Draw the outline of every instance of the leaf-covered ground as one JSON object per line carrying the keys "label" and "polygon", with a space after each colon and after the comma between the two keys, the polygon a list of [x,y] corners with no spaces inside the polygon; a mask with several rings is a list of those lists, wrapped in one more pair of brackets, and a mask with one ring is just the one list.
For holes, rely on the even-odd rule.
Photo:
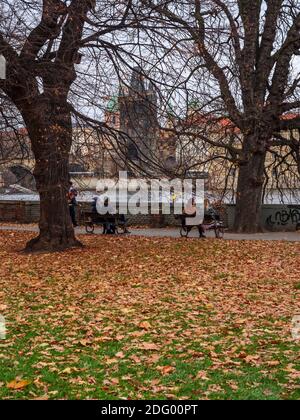
{"label": "leaf-covered ground", "polygon": [[0,232],[0,314],[5,316],[7,323],[7,339],[0,341],[0,399],[28,398],[55,399],[63,398],[80,399],[86,398],[107,399],[125,398],[141,399],[300,399],[300,343],[293,340],[290,332],[292,316],[300,312],[300,243],[244,242],[101,237],[81,237],[86,249],[61,253],[30,256],[20,252],[30,234]]}

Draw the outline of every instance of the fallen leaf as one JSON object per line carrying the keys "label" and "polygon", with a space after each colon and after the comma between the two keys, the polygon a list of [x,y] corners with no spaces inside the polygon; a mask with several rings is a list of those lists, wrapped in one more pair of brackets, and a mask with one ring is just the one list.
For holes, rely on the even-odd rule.
{"label": "fallen leaf", "polygon": [[154,343],[144,342],[143,342],[140,347],[141,349],[148,350],[158,350],[160,349],[159,346]]}
{"label": "fallen leaf", "polygon": [[148,321],[144,321],[140,323],[139,326],[141,328],[147,330],[151,329],[151,325]]}
{"label": "fallen leaf", "polygon": [[148,359],[147,357],[147,362],[152,364],[156,363],[160,360],[161,356],[158,354],[155,354],[151,355]]}
{"label": "fallen leaf", "polygon": [[168,375],[174,371],[176,369],[172,366],[158,366],[157,369],[158,370],[165,376],[166,375]]}
{"label": "fallen leaf", "polygon": [[199,371],[196,376],[196,379],[206,380],[204,381],[210,380],[207,376],[207,372],[205,371]]}
{"label": "fallen leaf", "polygon": [[23,389],[29,385],[31,384],[31,382],[27,380],[18,380],[16,379],[7,384],[7,388],[9,389],[18,390]]}
{"label": "fallen leaf", "polygon": [[69,367],[67,368],[66,368],[62,371],[60,372],[63,374],[71,374],[72,373],[72,369]]}
{"label": "fallen leaf", "polygon": [[271,367],[279,366],[281,363],[278,361],[270,361],[266,364]]}
{"label": "fallen leaf", "polygon": [[117,385],[119,384],[119,379],[117,378],[112,378],[111,381],[112,384]]}

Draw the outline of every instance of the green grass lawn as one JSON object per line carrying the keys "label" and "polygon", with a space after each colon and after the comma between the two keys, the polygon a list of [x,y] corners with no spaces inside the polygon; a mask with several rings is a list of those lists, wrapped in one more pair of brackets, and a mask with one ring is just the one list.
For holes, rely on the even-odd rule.
{"label": "green grass lawn", "polygon": [[7,339],[0,341],[0,399],[7,399],[227,399],[300,399],[300,369],[299,342],[292,339],[290,331],[292,316],[300,312],[299,292],[300,245],[296,243],[239,242],[130,238],[82,238],[86,246],[84,250],[75,250],[64,253],[29,256],[19,253],[30,235],[0,233],[0,314],[5,316],[7,324]]}

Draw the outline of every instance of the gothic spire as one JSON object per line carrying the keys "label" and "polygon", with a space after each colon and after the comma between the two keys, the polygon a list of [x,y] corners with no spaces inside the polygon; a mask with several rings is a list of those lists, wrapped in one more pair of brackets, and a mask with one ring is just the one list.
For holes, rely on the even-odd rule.
{"label": "gothic spire", "polygon": [[144,78],[141,67],[135,67],[133,70],[131,81],[131,88],[134,92],[139,93],[145,93],[145,87]]}

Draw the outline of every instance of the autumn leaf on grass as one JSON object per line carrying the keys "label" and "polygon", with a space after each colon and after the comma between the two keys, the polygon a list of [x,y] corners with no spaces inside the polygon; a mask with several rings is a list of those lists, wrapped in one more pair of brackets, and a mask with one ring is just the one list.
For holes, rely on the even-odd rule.
{"label": "autumn leaf on grass", "polygon": [[84,347],[88,346],[90,343],[91,342],[85,339],[83,339],[78,342]]}
{"label": "autumn leaf on grass", "polygon": [[71,374],[75,372],[77,372],[80,370],[75,367],[68,367],[66,368],[59,373],[64,374]]}
{"label": "autumn leaf on grass", "polygon": [[124,339],[125,337],[126,336],[120,334],[116,336],[115,339],[116,341],[120,341]]}
{"label": "autumn leaf on grass", "polygon": [[151,325],[148,321],[144,321],[140,323],[139,326],[142,330],[143,329],[147,330],[151,329]]}
{"label": "autumn leaf on grass", "polygon": [[243,352],[240,353],[236,356],[240,359],[246,359],[247,357],[247,353]]}
{"label": "autumn leaf on grass", "polygon": [[70,368],[66,368],[62,371],[60,372],[63,374],[71,374],[72,373],[72,369]]}
{"label": "autumn leaf on grass", "polygon": [[145,335],[145,331],[135,331],[129,334],[133,337],[134,337],[138,338],[143,336]]}
{"label": "autumn leaf on grass", "polygon": [[280,365],[281,364],[280,361],[271,361],[267,362],[267,365],[271,367],[275,367]]}
{"label": "autumn leaf on grass", "polygon": [[160,384],[161,380],[157,378],[154,379],[150,381],[151,386],[158,386],[156,385]]}
{"label": "autumn leaf on grass", "polygon": [[26,387],[31,384],[31,382],[27,380],[20,380],[16,379],[7,384],[7,388],[9,389],[18,390],[24,389]]}
{"label": "autumn leaf on grass", "polygon": [[160,360],[161,356],[158,354],[153,354],[148,358],[147,359],[147,363],[151,364],[155,364],[156,363]]}
{"label": "autumn leaf on grass", "polygon": [[145,350],[151,350],[156,351],[160,349],[160,347],[154,343],[144,342],[142,343],[141,344],[139,348]]}
{"label": "autumn leaf on grass", "polygon": [[131,355],[133,356],[130,356],[130,359],[134,361],[134,362],[138,364],[141,363],[141,359],[135,355]]}
{"label": "autumn leaf on grass", "polygon": [[112,378],[109,380],[105,379],[103,382],[103,385],[108,386],[114,385],[118,385],[119,383],[119,379],[117,378]]}
{"label": "autumn leaf on grass", "polygon": [[112,359],[106,359],[105,361],[107,365],[109,365],[113,364],[118,363],[118,359],[114,358],[110,358]]}
{"label": "autumn leaf on grass", "polygon": [[248,322],[248,320],[246,319],[236,319],[234,323],[238,325],[242,325]]}
{"label": "autumn leaf on grass", "polygon": [[123,308],[122,307],[121,312],[126,315],[131,313],[135,311],[133,309]]}
{"label": "autumn leaf on grass", "polygon": [[234,391],[236,391],[240,388],[239,387],[236,382],[232,381],[227,381],[228,386]]}
{"label": "autumn leaf on grass", "polygon": [[258,365],[259,363],[259,356],[250,355],[248,356],[244,359],[246,363],[251,364]]}
{"label": "autumn leaf on grass", "polygon": [[158,366],[156,369],[162,373],[163,376],[168,375],[173,372],[174,372],[175,368],[172,366]]}
{"label": "autumn leaf on grass", "polygon": [[40,397],[33,398],[33,400],[37,400],[37,401],[41,400],[41,401],[45,400],[49,400],[49,396],[48,395],[44,395],[42,396],[38,396]]}
{"label": "autumn leaf on grass", "polygon": [[115,357],[116,355],[116,357],[121,359],[125,358],[125,354],[121,351],[117,353],[116,353]]}
{"label": "autumn leaf on grass", "polygon": [[205,371],[199,371],[196,376],[196,379],[199,379],[207,381],[210,380],[207,376],[207,372]]}

